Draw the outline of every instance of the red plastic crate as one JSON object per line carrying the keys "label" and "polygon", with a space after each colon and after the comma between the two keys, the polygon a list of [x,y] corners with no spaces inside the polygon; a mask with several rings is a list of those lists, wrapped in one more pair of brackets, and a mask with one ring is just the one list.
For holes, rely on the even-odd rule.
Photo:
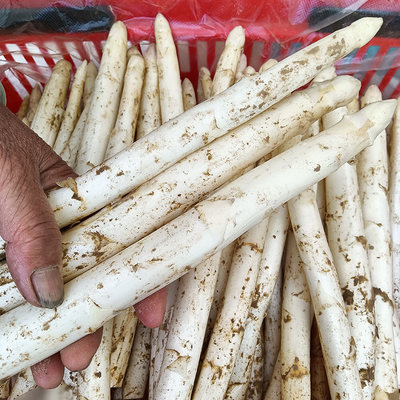
{"label": "red plastic crate", "polygon": [[[65,2],[38,0],[23,1],[3,0],[0,8],[9,9],[52,6],[56,7],[65,6],[78,7],[105,5],[110,7],[116,19],[123,20],[127,27],[130,41],[143,47],[150,41],[154,41],[153,24],[156,13],[161,11],[169,20],[176,40],[182,78],[189,77],[193,83],[197,83],[198,69],[205,65],[213,71],[224,44],[224,40],[231,29],[240,23],[246,30],[246,42],[244,50],[250,64],[257,69],[267,58],[281,59],[325,35],[310,30],[307,18],[315,7],[337,7],[348,10],[357,9],[362,2],[362,9],[389,13],[400,16],[400,2],[389,2],[385,0],[356,1],[346,0],[301,0],[297,1],[287,0],[276,1],[272,0],[257,1],[239,0],[217,2],[209,0],[188,1],[184,0],[133,1],[127,0],[72,0]],[[101,49],[107,34],[106,32],[88,33],[17,33],[0,34],[0,77],[6,91],[8,107],[15,112],[18,108],[22,98],[29,93],[36,82],[46,82],[54,65],[61,57],[71,62],[74,70],[85,59],[90,59],[98,63],[101,55]],[[382,91],[384,98],[397,97],[400,93],[400,39],[387,37],[376,37],[367,45],[337,63],[338,74],[353,74],[362,81],[363,91],[368,84],[377,84]]]}

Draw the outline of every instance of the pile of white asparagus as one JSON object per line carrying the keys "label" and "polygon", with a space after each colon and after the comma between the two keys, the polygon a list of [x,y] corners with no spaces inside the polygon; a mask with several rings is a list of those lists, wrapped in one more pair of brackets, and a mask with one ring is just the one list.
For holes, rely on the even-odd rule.
{"label": "pile of white asparagus", "polygon": [[[243,50],[245,38],[242,26],[231,30],[213,76],[205,66],[200,70],[196,93],[189,79],[181,80],[176,49],[168,22],[159,14],[154,24],[156,43],[142,48],[143,54],[135,47],[128,48],[125,24],[116,21],[109,34],[98,70],[92,62],[83,61],[74,76],[70,89],[71,66],[65,59],[58,62],[42,92],[38,84],[16,114],[59,154],[81,176],[59,183],[59,187],[47,195],[63,234],[63,274],[66,285],[64,304],[53,310],[36,308],[26,303],[13,283],[6,264],[0,265],[0,398],[15,399],[36,387],[29,367],[103,325],[103,340],[88,369],[80,372],[66,372],[62,386],[65,398],[78,399],[325,399],[399,399],[400,299],[400,202],[397,198],[400,182],[400,107],[395,100],[382,100],[378,87],[372,85],[358,102],[360,82],[351,76],[336,76],[333,63],[368,42],[383,24],[380,18],[364,18],[279,61],[269,60],[257,71],[248,65]],[[167,310],[161,327],[149,330],[139,322],[132,305],[168,284]]]}

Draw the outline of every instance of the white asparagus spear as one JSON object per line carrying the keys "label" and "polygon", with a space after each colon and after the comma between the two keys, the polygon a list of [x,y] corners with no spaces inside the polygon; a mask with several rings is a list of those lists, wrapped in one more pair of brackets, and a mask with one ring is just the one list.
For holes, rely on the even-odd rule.
{"label": "white asparagus spear", "polygon": [[150,348],[151,346],[150,353],[149,371],[148,388],[148,396],[149,400],[152,400],[154,397],[154,392],[157,383],[156,376],[159,371],[155,371],[155,366],[157,354],[159,350],[158,345],[158,339],[159,327],[151,329]]}
{"label": "white asparagus spear", "polygon": [[389,155],[390,167],[389,196],[391,215],[392,246],[393,268],[393,293],[394,303],[397,314],[396,318],[400,318],[400,205],[398,200],[398,196],[400,192],[400,99],[398,99],[398,104],[394,115],[392,128],[390,138],[390,150]]}
{"label": "white asparagus spear", "polygon": [[177,299],[171,324],[158,383],[154,397],[156,399],[185,399],[190,398],[199,361],[209,312],[213,296],[221,254],[219,252],[206,260],[180,279],[179,288],[177,295]]}
{"label": "white asparagus spear", "polygon": [[123,86],[118,111],[117,119],[114,128],[111,133],[106,152],[105,158],[109,158],[129,146],[134,142],[136,127],[136,123],[138,116],[144,76],[144,61],[142,56],[136,47],[129,48],[130,54],[125,73]]}
{"label": "white asparagus spear", "polygon": [[69,188],[64,187],[49,193],[49,201],[60,226],[64,226],[94,212],[143,183],[180,159],[256,115],[311,80],[323,66],[331,63],[366,43],[380,28],[382,20],[378,18],[364,18],[349,26],[330,35],[294,54],[257,76],[244,78],[239,82],[219,95],[194,107],[175,119],[170,121],[149,135],[133,144],[131,148],[118,154],[83,176],[76,179]]}
{"label": "white asparagus spear", "polygon": [[138,118],[136,134],[136,141],[156,129],[161,125],[161,116],[159,95],[157,66],[156,55],[156,49],[155,44],[150,44],[148,48],[144,51],[143,56],[145,63],[145,73],[141,99],[140,109]]}
{"label": "white asparagus spear", "polygon": [[146,327],[141,323],[139,321],[136,331],[133,345],[128,365],[124,379],[123,388],[123,393],[124,399],[141,399],[144,397],[147,385],[149,372],[150,354],[150,341],[151,329]]}
{"label": "white asparagus spear", "polygon": [[30,127],[36,133],[48,144],[53,147],[62,119],[64,112],[64,104],[69,86],[71,71],[71,64],[65,60],[59,60],[53,69],[51,76],[44,89],[35,114]]}
{"label": "white asparagus spear", "polygon": [[[249,383],[249,376],[252,369],[252,361],[263,320],[266,314],[267,308],[276,284],[279,274],[289,221],[286,204],[277,208],[270,216],[266,233],[263,253],[261,259],[260,267],[255,290],[252,300],[243,337],[233,371],[230,380],[227,395],[232,392],[231,397],[236,399],[245,398],[247,387]],[[268,353],[274,357],[272,349],[268,348]],[[277,351],[279,352],[280,336],[278,340]],[[274,326],[274,331],[281,331]],[[279,310],[281,303],[279,300]],[[274,360],[271,364],[274,366]]]}
{"label": "white asparagus spear", "polygon": [[183,112],[183,104],[179,65],[177,55],[176,49],[169,24],[165,17],[160,13],[155,17],[154,30],[156,42],[158,75],[160,102],[162,122],[164,123],[175,117]]}
{"label": "white asparagus spear", "polygon": [[90,99],[93,92],[96,78],[98,73],[96,65],[91,61],[87,64],[87,69],[84,87],[83,98],[83,105],[85,108],[88,104],[89,99]]}
{"label": "white asparagus spear", "polygon": [[122,387],[123,380],[128,363],[137,325],[138,319],[132,306],[130,307],[118,315],[114,319],[114,323],[112,335],[112,343],[110,359],[110,387]]}
{"label": "white asparagus spear", "polygon": [[20,306],[0,316],[0,379],[6,378],[52,354],[101,326],[121,310],[141,300],[179,277],[215,252],[221,249],[262,220],[274,209],[336,169],[366,146],[371,144],[375,137],[391,120],[396,102],[391,99],[367,106],[359,112],[343,119],[340,123],[318,135],[300,143],[225,186],[187,212],[140,241],[65,285],[65,298],[63,304],[55,310],[42,309],[26,304]]}
{"label": "white asparagus spear", "polygon": [[[209,69],[205,67],[201,67],[199,73],[199,78],[202,96],[203,96],[203,101],[209,99],[211,96],[212,83],[213,83]],[[199,102],[201,102],[200,99]]]}
{"label": "white asparagus spear", "polygon": [[311,364],[311,390],[312,388],[311,398],[314,400],[325,400],[330,398],[329,388],[326,374],[323,356],[316,319],[314,318],[311,330],[311,348],[310,352]]}
{"label": "white asparagus spear", "polygon": [[[366,244],[364,225],[357,176],[355,163],[347,163],[325,179],[326,191],[326,220],[328,240],[337,272],[344,300],[351,333],[356,345],[356,362],[359,370],[364,400],[373,399],[374,385],[373,373],[375,365],[375,324],[373,304],[373,296]],[[340,107],[322,117],[323,128],[326,129],[335,124],[347,113],[347,107]]]}
{"label": "white asparagus spear", "polygon": [[109,359],[112,343],[113,319],[104,324],[101,342],[92,360],[87,368],[77,373],[77,381],[78,399],[87,399],[110,400],[110,359]]}
{"label": "white asparagus spear", "polygon": [[61,158],[72,168],[76,167],[75,166],[76,158],[82,139],[87,119],[89,110],[89,106],[87,105],[82,112],[74,128],[68,141],[65,146],[62,150],[60,154]]}
{"label": "white asparagus spear", "polygon": [[[157,386],[154,395],[154,399],[165,398],[185,399],[190,396],[193,386],[196,368],[199,360],[208,317],[212,300],[221,254],[217,252],[212,258],[201,264],[193,271],[179,281],[176,298],[173,302],[174,313],[167,328],[167,336],[162,364],[159,366],[160,371]],[[218,63],[210,95],[216,95],[228,88],[233,82],[234,76],[230,77],[230,71],[235,71],[244,42],[244,31],[241,27],[237,27],[228,35],[223,52]],[[180,370],[188,371],[184,375],[169,373],[174,367],[179,358]],[[182,347],[182,343],[198,343],[190,351]],[[182,330],[182,324],[192,326],[197,326],[197,330],[191,331]],[[192,321],[190,317],[190,313],[194,313],[198,320]],[[168,287],[168,295],[172,297],[171,287]],[[155,368],[159,367],[155,357]],[[160,326],[159,335],[164,333]],[[174,386],[177,390],[168,390]],[[179,357],[183,352],[184,358]],[[204,290],[205,286],[208,290]]]}
{"label": "white asparagus spear", "polygon": [[217,316],[222,306],[223,302],[223,297],[230,270],[231,263],[235,246],[235,242],[232,242],[221,251],[220,266],[219,264],[218,271],[217,280],[215,286],[213,298],[213,302],[211,306],[208,318],[208,322],[205,335],[205,343],[208,343],[209,338]]}
{"label": "white asparagus spear", "polygon": [[[357,366],[355,362],[355,349],[354,340],[351,336],[350,329],[346,314],[345,307],[331,253],[325,235],[316,200],[316,195],[314,189],[310,188],[288,202],[289,212],[298,248],[304,264],[304,268],[319,328],[331,395],[332,398],[361,399],[362,393],[360,379]],[[346,116],[342,121],[350,117]],[[320,165],[316,165],[317,170]]]}
{"label": "white asparagus spear", "polygon": [[36,111],[40,101],[42,94],[41,87],[37,82],[34,87],[30,95],[29,104],[26,116],[27,121],[27,125],[30,126],[36,113]]}
{"label": "white asparagus spear", "polygon": [[243,52],[240,56],[238,64],[236,69],[235,76],[235,82],[238,82],[243,76],[243,72],[247,65],[247,58],[245,54]]}
{"label": "white asparagus spear", "polygon": [[243,71],[244,76],[252,76],[257,74],[257,71],[251,66],[247,66],[244,71],[244,73]]}
{"label": "white asparagus spear", "polygon": [[186,111],[196,105],[196,97],[193,85],[192,84],[188,78],[185,78],[182,83],[182,91],[184,110]]}
{"label": "white asparagus spear", "polygon": [[275,59],[271,58],[272,59],[268,59],[265,63],[264,62],[261,66],[258,72],[261,73],[270,68],[278,63],[279,62]]}
{"label": "white asparagus spear", "polygon": [[30,368],[28,368],[18,373],[18,374],[13,384],[10,392],[9,397],[7,395],[8,400],[14,400],[33,390],[38,387],[35,382]]}
{"label": "white asparagus spear", "polygon": [[[281,332],[282,295],[283,275],[283,268],[281,268],[274,288],[271,297],[264,322],[265,353],[264,370],[264,390],[267,389],[271,381],[280,350]],[[280,358],[279,363],[280,365]],[[280,383],[280,376],[279,381]]]}
{"label": "white asparagus spear", "polygon": [[87,63],[85,59],[77,70],[73,80],[67,105],[60,128],[58,132],[57,137],[53,146],[53,150],[58,154],[63,150],[71,135],[78,120],[81,110],[81,103],[87,68]]}
{"label": "white asparagus spear", "polygon": [[[392,393],[398,393],[398,389],[395,352],[393,337],[393,281],[392,274],[391,237],[390,213],[387,195],[388,187],[388,161],[386,139],[386,131],[383,130],[372,146],[367,148],[358,155],[358,162],[357,169],[362,207],[369,264],[374,295],[375,321],[377,329],[376,336],[375,388],[375,397],[380,396],[384,399],[390,397]],[[367,90],[361,101],[361,106],[377,101],[382,98],[378,88],[372,84]]]}
{"label": "white asparagus spear", "polygon": [[208,398],[223,399],[227,390],[230,377],[240,345],[244,330],[252,296],[254,292],[264,243],[268,218],[265,218],[238,239],[234,252],[224,296],[224,302],[215,322],[204,359],[202,363],[192,398],[195,400]]}
{"label": "white asparagus spear", "polygon": [[28,96],[25,96],[21,103],[21,104],[16,114],[17,117],[21,120],[26,116],[28,109],[30,97],[30,95],[26,95]]}
{"label": "white asparagus spear", "polygon": [[281,364],[280,353],[279,353],[276,360],[273,370],[272,376],[265,395],[264,400],[274,400],[281,399]]}
{"label": "white asparagus spear", "polygon": [[117,20],[112,26],[105,44],[103,50],[101,61],[92,94],[92,101],[90,102],[87,119],[85,126],[84,133],[76,159],[75,170],[79,175],[98,165],[104,160],[108,139],[110,135],[116,119],[117,113],[126,65],[127,41],[127,33],[125,25],[121,22]]}
{"label": "white asparagus spear", "polygon": [[[176,117],[184,112],[183,100],[179,66],[176,48],[169,23],[163,15],[159,13],[156,17],[154,25],[154,30],[156,42],[158,79],[160,100],[161,120],[163,124]],[[149,383],[149,399],[154,400],[153,391],[156,387],[167,341],[169,329],[169,322],[171,321],[178,287],[178,281],[172,283],[168,288],[167,295],[167,299],[163,322],[158,329],[157,347],[155,352],[154,367],[150,370]]]}
{"label": "white asparagus spear", "polygon": [[248,388],[246,395],[246,400],[262,400],[263,389],[263,371],[264,361],[263,357],[264,351],[264,343],[263,330],[260,330],[257,341],[256,349],[253,358],[252,368],[249,380],[250,380]]}
{"label": "white asparagus spear", "polygon": [[288,232],[288,237],[287,250],[285,266],[282,299],[281,344],[281,396],[282,400],[301,399],[310,399],[311,395],[310,368],[310,346],[312,315],[311,299],[304,272],[304,264],[301,259],[292,230]]}
{"label": "white asparagus spear", "polygon": [[[243,48],[245,40],[245,31],[241,26],[237,26],[231,30],[226,39],[224,49],[218,61],[215,74],[213,80],[211,90],[210,97],[220,93],[234,83],[235,79],[235,74]],[[206,97],[206,92],[203,86],[203,91]]]}

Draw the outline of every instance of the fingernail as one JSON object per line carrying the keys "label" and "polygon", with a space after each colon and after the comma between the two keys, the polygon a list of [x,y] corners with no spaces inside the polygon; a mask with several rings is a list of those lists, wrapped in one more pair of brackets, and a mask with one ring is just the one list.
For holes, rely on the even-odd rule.
{"label": "fingernail", "polygon": [[50,267],[41,268],[34,271],[31,276],[31,281],[34,289],[36,293],[38,299],[42,307],[49,308],[53,308],[58,306],[62,303],[64,295],[64,286],[59,267],[57,266],[48,266]]}

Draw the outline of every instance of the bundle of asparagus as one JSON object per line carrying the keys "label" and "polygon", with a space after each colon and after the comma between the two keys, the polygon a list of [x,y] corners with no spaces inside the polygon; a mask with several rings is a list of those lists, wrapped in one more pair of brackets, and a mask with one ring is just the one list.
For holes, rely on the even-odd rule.
{"label": "bundle of asparagus", "polygon": [[[0,398],[17,398],[36,386],[28,367],[103,325],[103,340],[89,368],[78,373],[64,373],[64,385],[72,399],[125,399],[270,399],[325,398],[329,390],[332,399],[391,398],[398,392],[392,322],[397,316],[392,307],[389,203],[378,189],[390,190],[393,215],[393,235],[397,235],[396,202],[398,120],[394,121],[391,152],[391,178],[389,187],[382,172],[371,177],[370,171],[388,171],[386,145],[380,144],[380,154],[375,149],[392,118],[397,102],[365,99],[363,110],[348,114],[345,106],[355,103],[361,85],[351,76],[335,76],[330,65],[372,38],[382,23],[378,18],[364,18],[277,63],[270,59],[256,72],[243,56],[244,30],[238,26],[230,32],[213,77],[206,67],[200,69],[196,100],[194,86],[186,79],[181,83],[176,51],[168,21],[159,14],[155,22],[156,45],[150,44],[142,53],[135,47],[128,49],[125,25],[117,21],[109,33],[98,72],[93,63],[84,62],[76,72],[65,108],[72,66],[60,60],[42,94],[38,86],[23,103],[17,115],[58,152],[81,176],[58,183],[60,187],[47,194],[63,233],[63,274],[65,282],[65,302],[55,310],[38,309],[24,302],[8,272],[6,264],[1,266],[0,323],[0,379],[4,379]],[[153,330],[140,324],[131,305],[169,284],[169,301],[163,325]],[[318,190],[320,204],[326,203],[327,235],[322,222],[314,185],[326,178],[326,194]],[[316,334],[311,325],[315,314],[325,364],[314,360]],[[378,273],[378,261],[385,264],[385,274]],[[307,89],[297,90],[319,74]],[[377,208],[387,210],[379,217],[374,215]],[[51,131],[45,123],[55,120]],[[284,251],[289,223],[286,257]]]}

